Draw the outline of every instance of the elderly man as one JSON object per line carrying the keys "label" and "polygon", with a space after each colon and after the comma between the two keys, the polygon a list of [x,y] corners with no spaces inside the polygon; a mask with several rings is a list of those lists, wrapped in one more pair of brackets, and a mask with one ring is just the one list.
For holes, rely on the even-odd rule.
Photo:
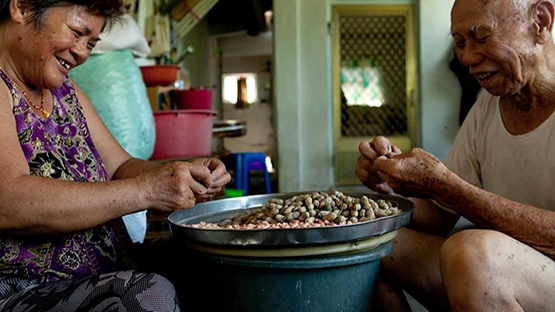
{"label": "elderly man", "polygon": [[[409,308],[400,289],[405,290],[431,310],[482,311],[555,311],[555,143],[555,47],[551,34],[555,16],[554,4],[549,0],[456,0],[451,13],[451,32],[459,59],[487,92],[476,103],[462,126],[444,165],[436,157],[417,148],[405,153],[394,147],[389,155],[390,143],[386,138],[377,137],[371,142],[361,143],[356,173],[360,180],[371,189],[414,197],[417,204],[411,225],[399,231],[392,254],[383,259],[378,297],[386,310],[402,311]],[[447,236],[460,216],[472,221],[477,227]]]}

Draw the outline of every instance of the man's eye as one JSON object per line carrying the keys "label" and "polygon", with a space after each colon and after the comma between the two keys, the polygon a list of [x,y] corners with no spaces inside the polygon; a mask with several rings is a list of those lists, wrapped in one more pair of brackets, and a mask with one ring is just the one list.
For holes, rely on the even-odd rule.
{"label": "man's eye", "polygon": [[82,32],[78,31],[79,30],[72,29],[72,30],[77,37],[81,37],[83,34]]}
{"label": "man's eye", "polygon": [[485,41],[491,35],[488,33],[478,32],[473,35],[473,38],[475,41],[480,43]]}

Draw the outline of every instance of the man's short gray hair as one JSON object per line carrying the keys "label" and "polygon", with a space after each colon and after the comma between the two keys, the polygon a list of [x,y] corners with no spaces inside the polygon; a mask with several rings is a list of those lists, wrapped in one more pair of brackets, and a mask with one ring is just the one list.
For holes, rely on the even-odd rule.
{"label": "man's short gray hair", "polygon": [[[510,0],[511,4],[516,11],[517,9],[517,12],[524,12],[524,11],[529,9],[529,6],[531,1],[529,0]],[[551,0],[551,2],[555,3],[555,0]]]}
{"label": "man's short gray hair", "polygon": [[510,1],[512,6],[515,10],[517,12],[523,12],[529,8],[529,0],[512,0]]}

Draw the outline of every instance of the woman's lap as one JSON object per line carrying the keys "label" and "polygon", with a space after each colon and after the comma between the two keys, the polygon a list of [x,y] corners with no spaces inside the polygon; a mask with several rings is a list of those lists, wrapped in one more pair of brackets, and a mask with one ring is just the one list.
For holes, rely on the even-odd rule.
{"label": "woman's lap", "polygon": [[77,279],[43,283],[37,280],[28,280],[23,278],[7,276],[0,276],[0,311],[26,312],[39,311],[169,311],[180,311],[178,298],[172,283],[160,275],[135,271],[121,271]]}

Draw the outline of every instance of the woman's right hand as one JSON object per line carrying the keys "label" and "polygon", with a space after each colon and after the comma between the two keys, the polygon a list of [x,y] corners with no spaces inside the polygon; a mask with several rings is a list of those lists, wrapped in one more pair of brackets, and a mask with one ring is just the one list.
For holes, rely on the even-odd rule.
{"label": "woman's right hand", "polygon": [[135,178],[139,184],[139,188],[145,192],[146,199],[151,208],[165,212],[170,212],[181,209],[192,208],[195,204],[195,198],[206,194],[212,183],[212,176],[209,168],[198,163],[184,162],[173,162],[162,165],[155,170],[144,173]]}
{"label": "woman's right hand", "polygon": [[363,142],[359,144],[359,150],[360,154],[358,158],[355,170],[355,174],[364,185],[371,189],[381,193],[391,194],[394,193],[391,187],[380,178],[373,164],[374,161],[379,157],[389,157],[390,153],[392,155],[400,154],[401,150],[397,146],[392,146],[388,139],[382,136],[377,136],[370,142]]}

